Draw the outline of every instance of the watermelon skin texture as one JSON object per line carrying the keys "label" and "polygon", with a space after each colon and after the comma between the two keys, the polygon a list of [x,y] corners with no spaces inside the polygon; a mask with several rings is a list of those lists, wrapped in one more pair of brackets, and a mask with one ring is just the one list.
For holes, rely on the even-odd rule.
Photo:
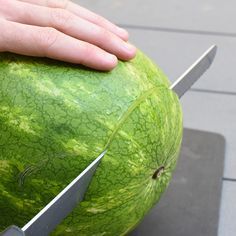
{"label": "watermelon skin texture", "polygon": [[177,95],[169,89],[170,84],[163,72],[146,57],[140,50],[135,58],[129,62],[119,62],[117,68],[110,72],[97,72],[77,65],[73,65],[48,59],[35,58],[6,53],[0,53],[0,231],[12,224],[22,227],[50,201],[103,151],[107,148],[107,153],[101,162],[89,186],[84,199],[74,210],[54,231],[51,235],[125,235],[135,227],[149,210],[156,204],[169,182],[177,161],[182,138],[182,111]]}

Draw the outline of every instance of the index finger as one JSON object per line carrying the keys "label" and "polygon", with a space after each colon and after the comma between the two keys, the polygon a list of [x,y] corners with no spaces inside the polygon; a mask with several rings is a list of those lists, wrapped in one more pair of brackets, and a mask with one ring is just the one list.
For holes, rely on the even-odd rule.
{"label": "index finger", "polygon": [[96,46],[83,41],[78,40],[59,31],[53,28],[47,27],[41,27],[37,26],[29,25],[3,20],[0,17],[0,27],[5,33],[0,35],[0,52],[6,51],[24,55],[40,57],[46,57],[54,59],[68,62],[81,64],[94,69],[106,71],[112,69],[116,66],[117,62],[117,58],[113,55],[108,53],[100,48]]}
{"label": "index finger", "polygon": [[93,12],[83,7],[79,6],[79,5],[68,0],[19,0],[21,1],[43,6],[54,8],[60,8],[65,9],[71,12],[80,17],[100,26],[112,32],[125,41],[128,41],[128,32],[124,29],[117,26],[101,16],[96,14]]}

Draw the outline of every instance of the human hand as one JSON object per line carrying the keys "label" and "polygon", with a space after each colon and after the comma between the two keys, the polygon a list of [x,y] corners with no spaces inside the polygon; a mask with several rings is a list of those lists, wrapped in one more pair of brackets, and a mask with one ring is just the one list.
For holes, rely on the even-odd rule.
{"label": "human hand", "polygon": [[116,26],[102,17],[72,2],[65,0],[0,0],[0,52],[7,51],[30,56],[47,57],[68,62],[81,64],[99,70],[111,70],[117,65],[117,58],[123,60],[130,60],[135,56],[136,48],[128,43],[128,32]]}

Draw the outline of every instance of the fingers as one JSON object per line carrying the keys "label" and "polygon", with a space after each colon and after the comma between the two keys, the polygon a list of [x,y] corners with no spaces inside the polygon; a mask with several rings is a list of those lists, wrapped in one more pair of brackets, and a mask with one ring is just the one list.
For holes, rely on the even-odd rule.
{"label": "fingers", "polygon": [[0,15],[0,27],[4,34],[0,34],[0,51],[8,51],[31,56],[47,57],[59,60],[75,63],[82,64],[89,67],[100,70],[111,70],[117,65],[117,58],[124,60],[131,60],[135,55],[136,51],[135,47],[126,42],[128,38],[128,33],[101,17],[69,1],[63,0],[0,0]]}
{"label": "fingers", "polygon": [[104,28],[115,34],[125,41],[128,41],[129,36],[127,31],[124,29],[117,26],[109,21],[103,17],[96,14],[74,3],[70,2],[69,2],[67,6],[67,9],[77,15],[87,20]]}
{"label": "fingers", "polygon": [[68,0],[20,0],[22,1],[48,7],[53,8],[59,8],[67,10],[76,15],[95,24],[113,33],[125,41],[128,41],[128,32],[124,29],[117,26],[106,19],[96,14],[91,11],[72,2]]}
{"label": "fingers", "polygon": [[44,57],[48,57],[54,59],[65,61],[73,63],[78,63],[95,69],[102,70],[110,70],[114,68],[117,64],[117,60],[115,56],[106,52],[98,47],[82,41],[76,39],[70,36],[64,34],[60,32],[53,28],[47,27],[42,27],[29,25],[25,25],[20,23],[12,22],[0,19],[0,27],[5,34],[0,34],[0,51],[8,51],[20,54],[33,56]]}
{"label": "fingers", "polygon": [[[98,25],[84,19],[64,9],[60,8],[53,8],[45,7],[24,3],[13,4],[14,0],[9,8],[14,9],[13,12],[17,12],[10,19],[26,24],[30,24],[47,27],[47,26],[55,28],[64,33],[73,37],[92,44],[96,45],[101,48],[112,54],[116,55],[120,59],[125,60],[129,60],[134,57],[136,49],[131,45],[124,41],[119,37],[115,34],[108,30]],[[37,17],[34,16],[37,15]]]}

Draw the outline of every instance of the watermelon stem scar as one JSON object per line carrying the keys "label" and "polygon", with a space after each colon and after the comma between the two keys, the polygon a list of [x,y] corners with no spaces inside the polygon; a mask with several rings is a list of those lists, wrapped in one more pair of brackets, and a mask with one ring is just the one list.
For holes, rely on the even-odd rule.
{"label": "watermelon stem scar", "polygon": [[157,179],[159,176],[160,178],[160,176],[163,172],[165,168],[164,166],[160,166],[154,173],[152,176],[153,179]]}

